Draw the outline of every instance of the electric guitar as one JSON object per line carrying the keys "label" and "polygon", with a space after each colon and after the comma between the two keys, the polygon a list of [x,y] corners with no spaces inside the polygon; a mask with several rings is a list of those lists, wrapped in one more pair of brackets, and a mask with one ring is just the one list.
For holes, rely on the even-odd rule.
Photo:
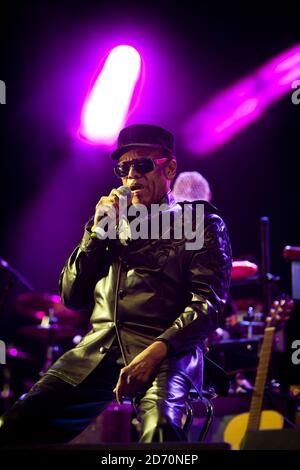
{"label": "electric guitar", "polygon": [[262,344],[259,357],[259,362],[257,370],[255,384],[251,400],[250,410],[249,413],[243,413],[236,416],[227,424],[224,433],[224,441],[231,445],[232,450],[239,450],[241,447],[241,443],[245,435],[249,431],[254,431],[264,429],[283,429],[284,419],[282,415],[276,411],[270,410],[262,410],[263,401],[266,381],[269,364],[275,331],[277,326],[288,318],[294,304],[292,299],[282,299],[274,302],[266,319],[266,325]]}

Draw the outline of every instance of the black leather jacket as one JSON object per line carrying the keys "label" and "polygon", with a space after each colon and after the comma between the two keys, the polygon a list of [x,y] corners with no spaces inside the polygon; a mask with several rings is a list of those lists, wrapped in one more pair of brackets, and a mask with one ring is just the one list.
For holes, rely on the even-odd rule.
{"label": "black leather jacket", "polygon": [[[105,241],[91,238],[90,227],[88,223],[82,240],[71,255],[63,269],[60,279],[60,294],[65,305],[74,309],[84,309],[93,302],[94,307],[91,319],[92,329],[75,348],[66,353],[47,371],[74,385],[79,383],[99,364],[116,338],[119,343],[125,364],[129,363],[136,355],[157,339],[166,341],[169,345],[168,356],[161,366],[181,370],[197,389],[202,380],[200,364],[205,337],[218,327],[227,295],[230,280],[231,264],[231,249],[226,227],[221,217],[213,206],[203,201],[196,201],[191,205],[201,202],[205,205],[204,246],[198,250],[186,250],[185,245],[186,239],[167,239],[131,240],[126,247],[117,240]],[[167,202],[169,211],[173,212],[180,209],[169,192],[161,202]]]}

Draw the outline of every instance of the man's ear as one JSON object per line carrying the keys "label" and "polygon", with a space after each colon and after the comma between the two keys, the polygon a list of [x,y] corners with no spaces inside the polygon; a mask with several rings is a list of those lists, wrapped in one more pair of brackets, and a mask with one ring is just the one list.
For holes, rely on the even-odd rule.
{"label": "man's ear", "polygon": [[172,180],[175,176],[176,175],[177,163],[175,159],[173,159],[169,161],[165,168],[165,176],[168,178],[166,179]]}

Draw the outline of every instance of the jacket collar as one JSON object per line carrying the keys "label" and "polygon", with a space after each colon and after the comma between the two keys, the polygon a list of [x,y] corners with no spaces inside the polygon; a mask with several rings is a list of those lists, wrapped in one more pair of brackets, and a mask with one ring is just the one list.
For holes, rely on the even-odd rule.
{"label": "jacket collar", "polygon": [[173,207],[176,203],[173,195],[171,190],[169,190],[158,202],[158,204],[166,204],[170,207]]}

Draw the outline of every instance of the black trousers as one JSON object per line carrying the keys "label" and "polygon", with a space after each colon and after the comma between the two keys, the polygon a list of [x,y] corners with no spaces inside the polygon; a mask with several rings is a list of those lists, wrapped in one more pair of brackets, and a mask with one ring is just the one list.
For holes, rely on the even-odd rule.
{"label": "black trousers", "polygon": [[[23,398],[18,400],[13,406],[0,420],[0,445],[37,444],[65,443],[71,440],[83,431],[86,427],[115,397],[113,390],[117,382],[122,364],[116,351],[112,349],[107,354],[103,360],[81,384],[73,386],[54,376],[46,373],[31,389]],[[186,411],[186,401],[191,386],[187,378],[175,371],[164,370],[158,372],[155,378],[144,393],[135,400],[135,407],[142,431],[140,442],[164,442],[185,441],[186,437],[182,430],[182,424]]]}

